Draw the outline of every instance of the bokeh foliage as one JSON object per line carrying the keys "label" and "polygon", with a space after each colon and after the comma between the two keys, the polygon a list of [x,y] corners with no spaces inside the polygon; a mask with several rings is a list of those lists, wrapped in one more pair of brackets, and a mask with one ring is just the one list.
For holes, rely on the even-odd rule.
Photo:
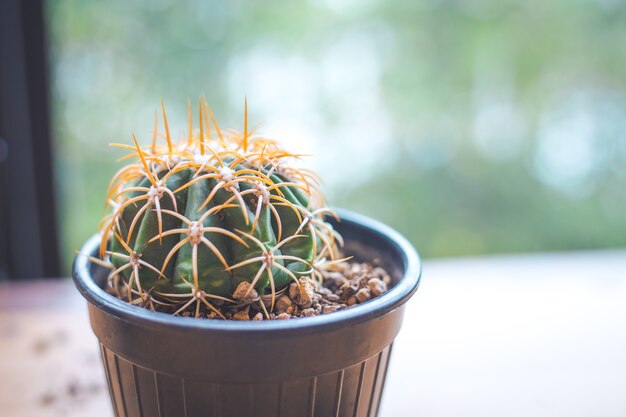
{"label": "bokeh foliage", "polygon": [[371,215],[394,226],[410,238],[425,256],[446,256],[517,251],[563,250],[623,246],[626,242],[626,65],[626,3],[616,0],[490,1],[486,0],[250,2],[236,1],[89,1],[61,0],[48,3],[48,22],[51,35],[54,126],[61,220],[66,260],[95,229],[102,212],[106,184],[118,166],[114,161],[121,153],[105,146],[109,142],[129,141],[131,130],[144,138],[150,135],[153,113],[162,97],[183,130],[186,101],[204,93],[217,114],[240,127],[243,96],[249,96],[252,120],[267,123],[263,131],[285,140],[293,151],[302,148],[314,154],[309,162],[325,178],[331,203]]}

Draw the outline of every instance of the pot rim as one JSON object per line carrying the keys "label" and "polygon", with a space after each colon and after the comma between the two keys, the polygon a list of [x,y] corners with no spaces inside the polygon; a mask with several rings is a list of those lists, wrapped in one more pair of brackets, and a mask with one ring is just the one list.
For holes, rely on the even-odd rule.
{"label": "pot rim", "polygon": [[323,315],[287,320],[239,321],[232,320],[200,319],[189,317],[174,316],[166,313],[151,311],[142,307],[132,305],[111,295],[97,285],[90,275],[91,262],[86,255],[96,254],[100,244],[100,237],[97,233],[87,241],[75,259],[72,270],[73,281],[81,294],[92,306],[125,321],[139,322],[146,327],[168,328],[191,332],[255,333],[260,332],[284,333],[313,332],[354,324],[381,316],[403,305],[417,291],[421,278],[421,261],[416,251],[406,238],[389,226],[365,216],[343,209],[335,209],[342,222],[351,223],[387,241],[400,255],[404,271],[402,277],[389,291],[362,304],[346,309]]}

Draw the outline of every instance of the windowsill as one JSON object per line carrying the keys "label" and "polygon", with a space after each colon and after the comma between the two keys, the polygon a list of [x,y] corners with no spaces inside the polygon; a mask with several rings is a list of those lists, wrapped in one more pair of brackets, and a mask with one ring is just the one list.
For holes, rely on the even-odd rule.
{"label": "windowsill", "polygon": [[[626,404],[623,400],[626,370],[623,354],[626,348],[626,250],[499,256],[426,261],[420,289],[407,307],[404,326],[395,342],[380,416],[534,416],[621,416],[626,414]],[[67,416],[113,416],[103,375],[100,367],[98,345],[90,329],[85,306],[70,280],[0,284],[0,389],[0,409],[12,416],[62,415]]]}

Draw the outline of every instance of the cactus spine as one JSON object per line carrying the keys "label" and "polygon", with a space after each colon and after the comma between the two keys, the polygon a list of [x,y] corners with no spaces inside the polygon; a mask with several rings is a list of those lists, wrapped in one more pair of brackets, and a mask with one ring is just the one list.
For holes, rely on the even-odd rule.
{"label": "cactus spine", "polygon": [[317,267],[336,259],[341,238],[323,218],[334,213],[324,205],[315,174],[296,167],[292,162],[301,156],[284,151],[277,142],[249,132],[246,102],[243,132],[221,130],[206,102],[201,98],[198,108],[198,129],[194,130],[191,104],[189,108],[187,136],[178,144],[172,142],[165,109],[162,103],[165,145],[159,144],[156,116],[152,145],[142,148],[133,134],[134,146],[116,145],[131,152],[123,158],[133,160],[115,175],[110,184],[107,200],[112,209],[101,225],[101,256],[108,259],[115,268],[109,278],[114,286],[124,286],[130,302],[150,307],[167,306],[176,314],[195,309],[195,316],[205,307],[221,316],[214,304],[234,302],[231,297],[238,284],[246,280],[259,294],[271,297],[270,311],[277,292],[304,275],[316,276]]}

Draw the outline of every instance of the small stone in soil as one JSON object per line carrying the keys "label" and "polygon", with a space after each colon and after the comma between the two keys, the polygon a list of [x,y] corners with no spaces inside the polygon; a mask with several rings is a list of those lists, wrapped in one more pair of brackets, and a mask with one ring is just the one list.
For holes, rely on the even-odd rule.
{"label": "small stone in soil", "polygon": [[309,317],[315,315],[316,312],[314,308],[309,308],[302,310],[302,315],[306,317]]}
{"label": "small stone in soil", "polygon": [[327,280],[331,280],[334,285],[338,287],[339,287],[344,284],[347,280],[343,273],[339,272],[329,272],[325,278]]}
{"label": "small stone in soil", "polygon": [[378,267],[377,267],[372,271],[372,275],[379,276],[386,285],[390,285],[391,281],[391,279],[387,272],[382,268]]}
{"label": "small stone in soil", "polygon": [[232,317],[235,320],[245,321],[250,320],[249,313],[249,306],[244,309],[236,312],[235,312]]}
{"label": "small stone in soil", "polygon": [[247,303],[252,303],[258,299],[258,293],[254,288],[250,288],[251,284],[247,281],[243,281],[239,283],[239,284],[233,294],[233,298],[240,301]]}
{"label": "small stone in soil", "polygon": [[333,294],[333,292],[329,289],[325,287],[321,287],[323,288],[319,288],[317,292],[323,296],[327,296]]}
{"label": "small stone in soil", "polygon": [[298,284],[294,283],[291,283],[289,287],[289,297],[292,299],[296,299],[298,295]]}
{"label": "small stone in soil", "polygon": [[275,307],[276,311],[285,312],[288,308],[292,306],[292,300],[287,295],[283,295],[277,299],[276,302]]}
{"label": "small stone in soil", "polygon": [[338,305],[324,305],[322,308],[322,314],[325,314],[334,312],[340,309],[341,307]]}
{"label": "small stone in soil", "polygon": [[291,315],[285,312],[281,313],[276,316],[276,319],[290,319],[291,317]]}
{"label": "small stone in soil", "polygon": [[368,281],[368,287],[370,291],[371,295],[375,297],[380,295],[386,291],[387,290],[387,286],[381,279],[377,278],[373,278]]}
{"label": "small stone in soil", "polygon": [[359,303],[362,303],[371,299],[371,295],[368,289],[364,288],[362,288],[356,293],[355,297]]}
{"label": "small stone in soil", "polygon": [[298,301],[298,305],[306,308],[311,306],[315,292],[315,285],[313,281],[303,278],[299,279],[300,284]]}
{"label": "small stone in soil", "polygon": [[348,298],[355,294],[357,290],[354,287],[350,282],[345,282],[340,288],[340,296],[346,298]]}
{"label": "small stone in soil", "polygon": [[330,302],[336,303],[336,302],[340,301],[340,297],[338,295],[334,294],[330,294],[326,296],[326,300]]}

